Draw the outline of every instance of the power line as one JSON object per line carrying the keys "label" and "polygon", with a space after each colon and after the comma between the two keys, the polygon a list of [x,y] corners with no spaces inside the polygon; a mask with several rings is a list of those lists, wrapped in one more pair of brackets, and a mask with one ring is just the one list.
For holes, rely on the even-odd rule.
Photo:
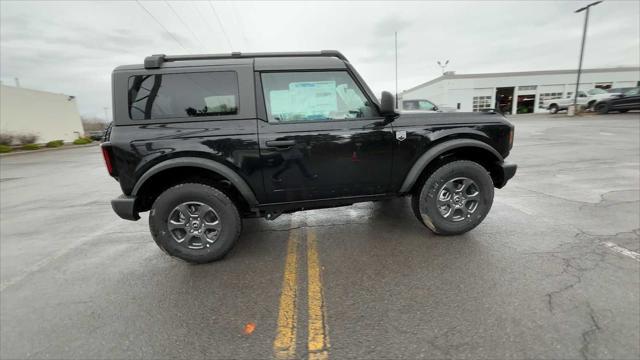
{"label": "power line", "polygon": [[188,51],[184,45],[159,21],[156,17],[143,6],[139,0],[135,0],[141,8],[166,32],[182,47],[185,52],[189,52]]}
{"label": "power line", "polygon": [[192,5],[198,14],[201,20],[205,23],[207,27],[211,32],[211,33],[215,33],[215,30],[211,24],[211,22],[206,20],[204,17],[204,16],[201,11],[199,11],[196,5],[192,2]]}
{"label": "power line", "polygon": [[242,20],[238,15],[236,5],[235,7],[235,2],[232,2],[231,4],[234,16],[235,19],[237,24],[239,25],[241,33],[245,48],[250,46],[247,44],[249,43],[248,39],[247,39]]}
{"label": "power line", "polygon": [[202,41],[185,21],[184,21],[167,0],[163,1],[165,2],[178,19],[191,33],[197,40],[200,44],[200,46],[204,48],[205,47],[203,42]]}
{"label": "power line", "polygon": [[225,38],[230,48],[230,50],[233,50],[233,47],[231,42],[220,19],[216,10],[215,9],[211,0],[208,1],[208,2],[219,24]]}

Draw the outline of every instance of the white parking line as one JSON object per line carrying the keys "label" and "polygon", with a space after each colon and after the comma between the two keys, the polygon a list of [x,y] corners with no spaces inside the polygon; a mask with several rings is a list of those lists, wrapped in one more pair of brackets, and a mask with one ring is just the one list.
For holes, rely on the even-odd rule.
{"label": "white parking line", "polygon": [[631,258],[637,260],[635,261],[640,261],[640,253],[635,252],[625,248],[621,247],[614,243],[610,242],[603,242],[602,244],[606,246],[612,250],[623,255]]}

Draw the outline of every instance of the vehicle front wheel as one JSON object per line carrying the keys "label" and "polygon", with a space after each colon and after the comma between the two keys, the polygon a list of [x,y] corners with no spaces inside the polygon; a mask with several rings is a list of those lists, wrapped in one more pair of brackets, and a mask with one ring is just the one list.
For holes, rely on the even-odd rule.
{"label": "vehicle front wheel", "polygon": [[158,246],[170,255],[192,263],[208,263],[224,257],[232,248],[240,234],[241,228],[241,220],[237,209],[233,202],[222,192],[210,186],[194,183],[187,183],[177,185],[161,193],[155,201],[150,211],[149,222],[151,233]]}
{"label": "vehicle front wheel", "polygon": [[597,103],[595,106],[595,111],[596,111],[600,114],[607,114],[609,111],[609,107],[607,103]]}
{"label": "vehicle front wheel", "polygon": [[494,193],[494,187],[492,179],[486,169],[477,162],[462,160],[446,164],[439,168],[428,177],[419,190],[412,196],[412,207],[415,215],[423,224],[436,234],[447,235],[462,234],[474,228],[481,223],[488,213],[492,205]]}
{"label": "vehicle front wheel", "polygon": [[557,105],[551,105],[549,108],[549,112],[552,114],[556,114],[558,111],[559,110]]}

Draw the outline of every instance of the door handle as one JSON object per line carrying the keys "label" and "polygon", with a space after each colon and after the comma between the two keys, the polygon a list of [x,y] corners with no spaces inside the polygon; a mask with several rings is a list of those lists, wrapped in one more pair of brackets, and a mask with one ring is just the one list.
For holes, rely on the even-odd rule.
{"label": "door handle", "polygon": [[271,141],[266,141],[266,145],[270,147],[287,147],[292,146],[296,144],[296,141],[294,140],[269,140]]}

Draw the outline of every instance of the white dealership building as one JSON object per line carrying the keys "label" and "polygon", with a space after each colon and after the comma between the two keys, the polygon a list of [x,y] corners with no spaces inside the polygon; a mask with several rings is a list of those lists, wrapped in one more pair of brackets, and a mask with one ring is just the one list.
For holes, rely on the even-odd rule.
{"label": "white dealership building", "polygon": [[[427,99],[442,108],[456,109],[458,111],[480,111],[491,108],[499,108],[508,113],[516,113],[547,112],[542,106],[543,100],[554,98],[572,96],[575,91],[577,70],[557,70],[495,73],[475,74],[457,74],[453,72],[445,72],[442,76],[404,91],[400,95],[400,100]],[[640,86],[640,67],[615,67],[613,68],[583,69],[580,81],[580,90],[587,90],[595,88],[608,89],[616,89]]]}
{"label": "white dealership building", "polygon": [[84,131],[77,108],[75,97],[67,95],[4,85],[0,85],[0,133],[13,135],[30,134],[37,135],[37,143],[45,143],[52,140],[62,140],[70,142],[83,135]]}

